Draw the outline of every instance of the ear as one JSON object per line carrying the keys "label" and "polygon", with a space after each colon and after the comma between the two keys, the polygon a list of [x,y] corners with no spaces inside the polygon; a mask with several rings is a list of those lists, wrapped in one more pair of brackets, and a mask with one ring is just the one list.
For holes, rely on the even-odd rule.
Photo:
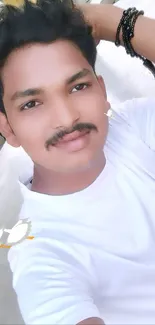
{"label": "ear", "polygon": [[13,132],[13,131],[10,126],[6,116],[4,113],[0,112],[0,131],[1,133],[8,143],[9,144],[14,147],[19,147],[20,145],[14,133]]}
{"label": "ear", "polygon": [[97,76],[98,83],[99,83],[101,88],[103,91],[105,99],[107,100],[107,94],[104,81],[102,77],[103,76]]}

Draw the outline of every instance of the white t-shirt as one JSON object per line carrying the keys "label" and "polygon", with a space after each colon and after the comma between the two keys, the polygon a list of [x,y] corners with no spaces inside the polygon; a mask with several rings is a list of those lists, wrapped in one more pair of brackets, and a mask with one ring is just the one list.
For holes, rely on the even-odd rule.
{"label": "white t-shirt", "polygon": [[155,324],[155,100],[135,99],[122,105],[120,113],[114,113],[110,123],[109,132],[105,148],[107,162],[104,170],[92,185],[82,191],[71,195],[57,196],[50,196],[33,192],[22,185],[22,190],[25,200],[21,212],[21,218],[30,218],[32,223],[32,233],[35,238],[31,241],[26,240],[11,249],[9,253],[9,259],[13,275],[13,285],[18,297],[19,305],[26,324],[46,324],[61,325],[76,324],[84,319],[92,317],[99,317],[103,319],[106,325],[147,324]]}

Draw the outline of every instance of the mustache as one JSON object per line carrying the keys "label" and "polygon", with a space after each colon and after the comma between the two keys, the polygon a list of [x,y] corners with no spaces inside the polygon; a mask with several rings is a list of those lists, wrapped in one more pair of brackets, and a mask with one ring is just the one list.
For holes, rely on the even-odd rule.
{"label": "mustache", "polygon": [[92,123],[79,123],[74,126],[70,128],[62,130],[56,133],[46,141],[45,146],[47,150],[49,147],[50,146],[55,146],[59,141],[63,139],[64,136],[76,131],[81,131],[79,132],[85,131],[89,131],[93,130],[97,132],[98,132],[98,130],[96,126]]}

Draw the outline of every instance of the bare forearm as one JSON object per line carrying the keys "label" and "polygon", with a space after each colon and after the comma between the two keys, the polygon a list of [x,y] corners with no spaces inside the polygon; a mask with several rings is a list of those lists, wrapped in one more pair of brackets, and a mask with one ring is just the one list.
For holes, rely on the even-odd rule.
{"label": "bare forearm", "polygon": [[[132,40],[132,44],[136,52],[150,60],[155,62],[155,36],[154,38],[155,32],[155,19],[151,19],[143,16],[140,16],[137,20],[135,27],[135,35]],[[114,42],[115,41],[116,33],[117,28],[124,10],[112,5],[100,5],[91,5],[92,9],[95,13],[96,17],[96,21],[98,21],[98,35],[100,39],[106,40]]]}
{"label": "bare forearm", "polygon": [[155,31],[155,21],[154,19],[150,19],[146,17],[140,16],[137,21],[136,25],[135,26],[135,37],[134,37],[132,42],[133,46],[134,47],[136,52],[142,55],[148,59],[154,62],[155,62],[155,39],[154,35]]}

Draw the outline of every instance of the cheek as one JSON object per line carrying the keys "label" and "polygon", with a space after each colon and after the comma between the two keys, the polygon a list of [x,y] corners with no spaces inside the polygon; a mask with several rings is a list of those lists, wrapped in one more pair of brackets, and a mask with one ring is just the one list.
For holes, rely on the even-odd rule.
{"label": "cheek", "polygon": [[110,107],[109,103],[107,101],[103,95],[99,96],[94,96],[94,99],[92,99],[91,104],[90,114],[89,116],[91,117],[92,121],[96,126],[98,130],[98,140],[96,139],[98,141],[98,145],[102,147],[105,143],[108,131],[108,124],[109,126],[108,117],[104,114],[106,114]]}
{"label": "cheek", "polygon": [[[97,147],[100,151],[103,147],[106,141],[108,130],[108,117],[105,115],[110,107],[110,106],[103,94],[100,90],[96,89],[96,93],[94,90],[91,94],[87,95],[83,93],[83,97],[81,101],[81,97],[78,101],[77,100],[81,114],[81,121],[84,122],[88,122],[92,123],[97,127],[98,131],[97,136],[93,137],[92,140],[92,146],[97,149]],[[82,104],[80,107],[80,103]]]}
{"label": "cheek", "polygon": [[21,116],[16,116],[10,123],[14,133],[17,138],[18,141],[22,147],[26,150],[36,149],[36,147],[38,151],[39,147],[40,146],[41,146],[44,140],[43,138],[44,134],[44,132],[43,123],[36,118],[28,117],[24,116],[24,114],[19,115]]}
{"label": "cheek", "polygon": [[97,126],[100,131],[102,131],[104,127],[104,123],[105,125],[107,121],[107,117],[105,114],[108,110],[110,105],[109,104],[106,100],[103,94],[99,91],[98,90],[98,94],[96,90],[96,94],[94,91],[89,96],[85,96],[84,100],[81,101],[82,104],[80,108],[82,119],[83,120],[86,122],[91,122]]}
{"label": "cheek", "polygon": [[88,92],[87,90],[80,93],[77,93],[75,97],[72,97],[73,105],[75,105],[76,109],[77,109],[81,112],[81,116],[82,116],[88,120],[89,119],[100,120],[101,117],[103,117],[105,112],[107,112],[108,108],[108,103],[105,98],[103,92],[97,87],[91,87]]}

